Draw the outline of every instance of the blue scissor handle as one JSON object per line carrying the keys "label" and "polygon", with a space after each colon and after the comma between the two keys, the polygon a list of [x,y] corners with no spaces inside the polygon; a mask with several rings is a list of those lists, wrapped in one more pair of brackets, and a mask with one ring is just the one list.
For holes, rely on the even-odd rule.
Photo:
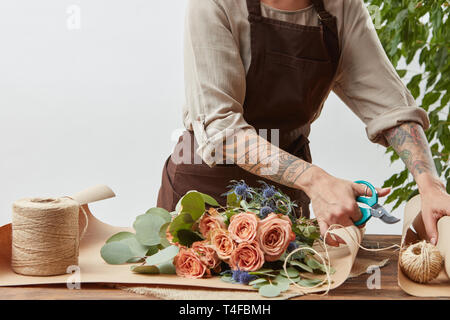
{"label": "blue scissor handle", "polygon": [[[358,202],[366,204],[370,207],[371,207],[378,203],[378,196],[375,187],[370,183],[366,181],[362,180],[359,180],[354,183],[363,184],[370,188],[371,192],[372,192],[372,196],[370,197],[359,196],[356,200]],[[359,226],[366,223],[371,217],[371,212],[370,208],[359,207],[362,214],[362,218],[358,221],[354,223],[357,226]]]}

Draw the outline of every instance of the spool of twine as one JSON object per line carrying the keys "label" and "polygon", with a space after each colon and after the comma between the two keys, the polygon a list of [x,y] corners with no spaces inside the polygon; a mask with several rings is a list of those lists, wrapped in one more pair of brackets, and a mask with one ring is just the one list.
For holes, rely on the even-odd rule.
{"label": "spool of twine", "polygon": [[421,283],[426,283],[436,278],[442,269],[443,259],[438,249],[433,245],[424,241],[423,241],[409,245],[401,251],[399,259],[400,259],[400,267],[407,277],[416,282]]}
{"label": "spool of twine", "polygon": [[79,203],[69,198],[27,198],[16,201],[13,205],[12,230],[12,254],[11,265],[14,272],[25,275],[40,276],[45,276],[65,274],[68,266],[73,265],[78,265],[79,245]]}

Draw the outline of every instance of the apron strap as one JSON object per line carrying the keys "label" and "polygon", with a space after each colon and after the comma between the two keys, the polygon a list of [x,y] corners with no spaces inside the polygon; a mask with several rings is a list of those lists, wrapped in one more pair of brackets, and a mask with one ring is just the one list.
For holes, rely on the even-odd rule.
{"label": "apron strap", "polygon": [[249,14],[255,16],[260,17],[262,16],[261,5],[260,0],[247,0],[247,6]]}
{"label": "apron strap", "polygon": [[334,17],[325,9],[324,5],[323,0],[311,0],[318,14],[319,19],[323,22],[324,20],[328,20]]}

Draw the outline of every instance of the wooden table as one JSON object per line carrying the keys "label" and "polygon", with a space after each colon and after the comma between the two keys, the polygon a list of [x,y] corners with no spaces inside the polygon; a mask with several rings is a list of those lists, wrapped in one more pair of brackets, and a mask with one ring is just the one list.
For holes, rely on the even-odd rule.
{"label": "wooden table", "polygon": [[[418,299],[403,292],[397,285],[397,267],[398,253],[393,250],[389,250],[378,252],[368,252],[360,250],[357,256],[364,257],[370,257],[381,260],[389,257],[389,264],[381,269],[381,289],[368,290],[366,282],[370,274],[365,274],[358,277],[349,279],[342,285],[336,289],[332,290],[327,296],[319,296],[315,295],[299,297],[300,300],[311,300],[318,299],[322,300],[353,299]],[[112,288],[105,284],[82,284],[80,290],[68,290],[65,285],[44,285],[13,287],[0,287],[0,299],[6,299],[10,300],[17,299],[82,299],[84,300],[97,299],[155,299],[154,297],[139,295]],[[400,243],[400,236],[384,235],[366,235],[363,242],[364,247],[375,248],[388,246],[394,243]]]}

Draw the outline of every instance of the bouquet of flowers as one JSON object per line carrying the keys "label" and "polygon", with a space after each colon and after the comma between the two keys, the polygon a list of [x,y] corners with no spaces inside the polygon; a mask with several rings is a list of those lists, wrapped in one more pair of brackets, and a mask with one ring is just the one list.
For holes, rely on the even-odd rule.
{"label": "bouquet of flowers", "polygon": [[149,209],[146,213],[137,217],[133,226],[137,233],[121,232],[109,238],[101,250],[101,256],[109,264],[138,263],[131,266],[131,272],[151,274],[176,274],[181,277],[200,278],[220,276],[223,281],[250,285],[259,290],[260,294],[267,297],[273,297],[288,289],[291,282],[304,287],[313,287],[323,284],[326,280],[318,279],[310,276],[316,274],[328,274],[334,272],[327,263],[321,263],[315,256],[314,250],[309,250],[320,237],[319,229],[316,220],[296,217],[294,212],[295,204],[282,192],[262,181],[260,187],[250,187],[243,181],[233,181],[229,191],[224,194],[227,198],[227,207],[222,207],[211,196],[195,191],[190,191],[180,199],[175,211],[170,213],[160,208]]}

